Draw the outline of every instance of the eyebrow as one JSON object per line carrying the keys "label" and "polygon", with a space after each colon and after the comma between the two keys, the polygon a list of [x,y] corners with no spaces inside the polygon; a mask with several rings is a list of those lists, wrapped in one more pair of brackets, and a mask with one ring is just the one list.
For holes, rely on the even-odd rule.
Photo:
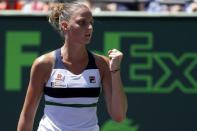
{"label": "eyebrow", "polygon": [[91,21],[94,21],[94,19],[92,18],[81,17],[76,20],[78,21],[83,20],[87,20],[87,19]]}

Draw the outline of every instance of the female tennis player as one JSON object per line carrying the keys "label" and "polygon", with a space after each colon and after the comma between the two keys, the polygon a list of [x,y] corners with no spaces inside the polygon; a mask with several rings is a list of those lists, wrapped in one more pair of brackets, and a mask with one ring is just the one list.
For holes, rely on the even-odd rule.
{"label": "female tennis player", "polygon": [[127,99],[123,90],[120,73],[120,66],[123,55],[124,54],[115,49],[109,50],[107,57],[88,51],[86,45],[90,42],[93,30],[93,19],[92,14],[89,8],[82,3],[61,3],[57,4],[53,7],[49,17],[49,22],[59,30],[65,39],[63,46],[49,53],[43,55],[37,58],[32,65],[30,79],[25,100],[18,124],[17,131],[32,131],[35,115],[42,95],[44,94],[45,102],[44,114],[39,124],[38,131],[99,131],[97,116],[97,106],[98,98],[102,88],[106,102],[108,112],[112,119],[119,122],[125,119],[127,110]]}

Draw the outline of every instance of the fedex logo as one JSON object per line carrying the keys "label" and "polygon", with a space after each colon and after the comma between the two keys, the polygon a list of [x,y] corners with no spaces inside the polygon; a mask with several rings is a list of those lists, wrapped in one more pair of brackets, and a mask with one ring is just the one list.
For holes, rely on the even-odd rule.
{"label": "fedex logo", "polygon": [[[106,53],[108,49],[115,48],[120,49],[124,53],[124,57],[122,65],[122,73],[123,83],[127,92],[132,93],[170,93],[176,90],[178,90],[184,93],[197,93],[197,52],[184,52],[179,56],[174,52],[155,50],[154,46],[161,43],[154,43],[154,35],[150,32],[106,32],[104,36],[104,52]],[[174,46],[177,46],[178,43],[174,43]],[[170,39],[169,42],[170,45]]]}

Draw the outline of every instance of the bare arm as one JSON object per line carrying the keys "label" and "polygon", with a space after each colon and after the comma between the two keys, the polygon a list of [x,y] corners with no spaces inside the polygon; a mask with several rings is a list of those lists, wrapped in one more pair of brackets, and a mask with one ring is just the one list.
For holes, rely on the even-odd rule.
{"label": "bare arm", "polygon": [[128,106],[127,103],[127,99],[122,86],[122,82],[120,74],[120,71],[115,71],[117,72],[111,72],[112,89],[112,99],[111,104],[112,102],[111,107],[111,115],[112,113],[115,117],[117,121],[123,121],[121,120],[125,119]]}
{"label": "bare arm", "polygon": [[[105,98],[108,110],[109,113],[113,120],[120,122],[121,121],[125,119],[127,110],[127,98],[125,94],[123,89],[122,84],[120,73],[119,66],[121,62],[122,56],[123,56],[121,52],[117,51],[118,52],[114,53],[111,51],[109,51],[109,57],[111,57],[111,59],[104,57],[103,56],[104,60],[100,66],[103,73],[102,78],[102,82],[104,93]],[[100,61],[102,61],[101,59]]]}
{"label": "bare arm", "polygon": [[32,131],[33,127],[34,119],[36,113],[40,100],[43,93],[43,87],[46,80],[47,73],[48,71],[47,66],[48,66],[46,62],[43,61],[43,57],[39,57],[41,58],[36,59],[32,66],[31,71],[30,79],[27,91],[25,100],[22,111],[20,115],[19,121],[18,124],[17,131]]}

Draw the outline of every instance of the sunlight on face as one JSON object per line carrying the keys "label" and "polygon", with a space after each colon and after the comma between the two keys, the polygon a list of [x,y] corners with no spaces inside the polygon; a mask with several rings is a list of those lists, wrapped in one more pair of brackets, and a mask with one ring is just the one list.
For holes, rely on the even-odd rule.
{"label": "sunlight on face", "polygon": [[85,44],[89,43],[92,35],[93,29],[93,19],[92,14],[88,7],[84,6],[80,6],[82,7],[76,9],[75,7],[75,9],[70,20],[69,21],[68,25],[69,27],[69,31],[68,29],[69,33],[68,34],[70,38],[74,39],[76,42],[77,43]]}

